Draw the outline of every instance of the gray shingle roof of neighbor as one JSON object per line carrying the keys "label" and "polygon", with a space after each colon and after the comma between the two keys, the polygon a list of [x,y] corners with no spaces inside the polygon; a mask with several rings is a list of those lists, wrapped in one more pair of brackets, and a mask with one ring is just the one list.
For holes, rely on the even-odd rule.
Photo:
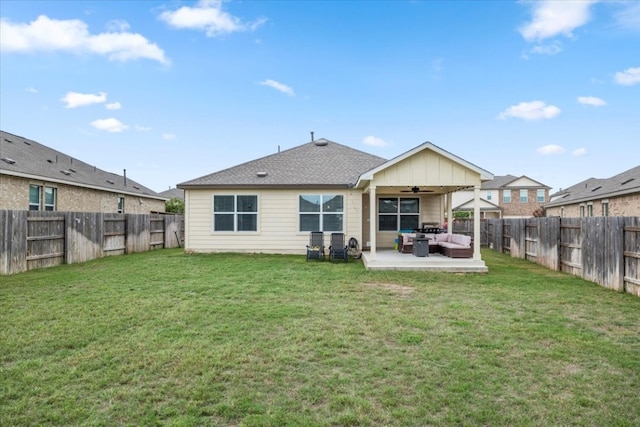
{"label": "gray shingle roof of neighbor", "polygon": [[252,187],[258,186],[273,187],[292,187],[296,186],[315,187],[331,186],[346,187],[354,185],[361,174],[385,162],[386,159],[360,151],[338,143],[321,138],[317,140],[223,170],[198,178],[178,184],[180,188],[214,187],[218,186],[229,187],[237,187],[241,186]]}
{"label": "gray shingle roof of neighbor", "polygon": [[128,177],[105,171],[93,166],[32,140],[0,130],[0,173],[10,175],[39,179],[76,186],[86,187],[125,194],[136,195],[165,200],[166,198]]}
{"label": "gray shingle roof of neighbor", "polygon": [[619,196],[632,193],[640,193],[640,165],[639,165],[607,179],[590,178],[572,186],[551,195],[553,201],[545,205],[545,207],[559,206],[610,197]]}
{"label": "gray shingle roof of neighbor", "polygon": [[549,187],[523,175],[524,176],[517,177],[509,174],[504,176],[495,176],[493,180],[489,181],[483,182],[480,188],[484,190],[493,189],[498,189],[502,188],[506,186],[512,182],[520,178],[525,178],[535,182],[539,184],[539,187],[550,188]]}
{"label": "gray shingle roof of neighbor", "polygon": [[170,189],[160,192],[159,195],[170,199],[172,198],[176,198],[184,200],[184,190],[177,188],[170,188]]}

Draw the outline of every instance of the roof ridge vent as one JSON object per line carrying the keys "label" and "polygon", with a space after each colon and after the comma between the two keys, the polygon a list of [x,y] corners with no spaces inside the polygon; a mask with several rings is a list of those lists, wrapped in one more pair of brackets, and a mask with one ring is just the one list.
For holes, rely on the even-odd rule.
{"label": "roof ridge vent", "polygon": [[327,146],[329,142],[328,140],[324,138],[320,138],[320,139],[313,141],[314,145],[319,146]]}
{"label": "roof ridge vent", "polygon": [[13,164],[12,165],[16,163],[16,161],[10,158],[4,157],[0,158],[0,160],[1,160],[9,164]]}
{"label": "roof ridge vent", "polygon": [[260,171],[256,173],[257,177],[258,177],[262,178],[267,176],[268,175],[266,171]]}

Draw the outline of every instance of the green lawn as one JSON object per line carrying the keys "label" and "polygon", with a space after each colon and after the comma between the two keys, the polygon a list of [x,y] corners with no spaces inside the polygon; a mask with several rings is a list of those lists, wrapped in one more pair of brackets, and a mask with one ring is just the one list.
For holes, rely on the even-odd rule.
{"label": "green lawn", "polygon": [[13,276],[0,276],[0,426],[62,425],[291,426],[555,425],[640,426],[640,298],[613,292],[586,281],[489,251],[482,252],[491,272],[483,275],[410,272],[366,272],[361,263],[305,262],[304,256],[245,255],[237,254],[185,255],[179,250],[163,250],[35,271]]}

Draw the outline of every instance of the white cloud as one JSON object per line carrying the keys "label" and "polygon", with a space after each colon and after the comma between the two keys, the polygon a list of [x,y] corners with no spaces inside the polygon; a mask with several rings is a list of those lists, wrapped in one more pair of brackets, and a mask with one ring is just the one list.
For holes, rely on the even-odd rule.
{"label": "white cloud", "polygon": [[165,140],[173,140],[177,137],[176,136],[175,134],[167,133],[163,133],[162,138]]}
{"label": "white cloud", "polygon": [[595,97],[591,96],[582,96],[577,98],[577,99],[580,104],[593,106],[598,107],[602,106],[607,105],[606,101],[605,101],[600,98]]}
{"label": "white cloud", "polygon": [[274,80],[268,79],[258,83],[261,85],[271,87],[277,90],[290,96],[294,96],[294,92],[292,88],[286,85],[276,81]]}
{"label": "white cloud", "polygon": [[38,93],[38,90],[32,86],[28,87],[25,90],[30,93]]}
{"label": "white cloud", "polygon": [[542,101],[533,101],[529,102],[522,102],[517,105],[511,106],[499,114],[497,118],[501,120],[504,120],[510,117],[519,118],[526,120],[532,121],[544,119],[550,119],[559,115],[561,111],[558,107],[551,105],[547,105]]}
{"label": "white cloud", "polygon": [[539,154],[546,155],[551,155],[560,154],[564,153],[565,149],[561,146],[557,145],[550,144],[552,145],[547,145],[540,147],[536,150]]}
{"label": "white cloud", "polygon": [[385,147],[389,145],[387,142],[380,138],[373,136],[368,136],[363,139],[363,144],[374,147]]}
{"label": "white cloud", "polygon": [[106,28],[111,32],[125,32],[129,30],[130,29],[130,25],[126,21],[122,20],[112,20],[107,23]]}
{"label": "white cloud", "polygon": [[616,19],[619,26],[623,28],[637,31],[640,30],[640,2],[633,1],[622,5],[624,6],[622,10],[614,15]]}
{"label": "white cloud", "polygon": [[113,102],[115,103],[110,103],[105,105],[105,109],[106,108],[110,110],[117,110],[121,109],[122,106],[121,106],[120,102]]}
{"label": "white cloud", "polygon": [[541,0],[533,2],[532,12],[533,16],[531,21],[522,26],[519,31],[524,38],[528,41],[539,41],[557,36],[561,34],[572,38],[572,31],[588,22],[590,18],[590,7],[598,0],[577,0],[571,1]]}
{"label": "white cloud", "polygon": [[[143,58],[159,61],[164,64],[169,63],[162,49],[139,34],[122,31],[112,31],[94,35],[90,34],[86,23],[80,20],[56,20],[43,15],[28,24],[22,23],[15,24],[5,19],[0,20],[0,31],[3,35],[0,39],[0,50],[8,52],[60,51],[78,54],[87,53],[105,55],[111,60],[125,61]],[[121,23],[119,28],[124,28]]]}
{"label": "white cloud", "polygon": [[556,55],[562,51],[562,44],[556,40],[552,42],[547,44],[539,44],[533,47],[529,51],[529,53],[537,54],[550,55]]}
{"label": "white cloud", "polygon": [[615,80],[617,84],[624,85],[632,85],[640,83],[640,67],[636,67],[634,68],[629,68],[622,72],[617,72],[615,75]]}
{"label": "white cloud", "polygon": [[152,130],[152,128],[150,127],[139,125],[135,125],[134,128],[136,131],[140,131],[147,132]]}
{"label": "white cloud", "polygon": [[584,148],[577,148],[579,149],[575,149],[572,153],[573,156],[577,157],[581,157],[586,155],[587,154],[587,150]]}
{"label": "white cloud", "polygon": [[117,119],[113,118],[109,118],[107,119],[101,119],[91,122],[91,125],[98,130],[102,130],[113,133],[121,132],[129,127]]}
{"label": "white cloud", "polygon": [[222,1],[216,0],[202,0],[193,7],[184,6],[174,11],[166,11],[160,14],[160,18],[172,27],[180,29],[191,29],[205,31],[206,35],[210,37],[241,31],[254,30],[266,22],[266,19],[262,18],[251,23],[244,23],[238,18],[222,10]]}
{"label": "white cloud", "polygon": [[105,102],[107,98],[107,93],[101,92],[98,94],[84,94],[70,91],[60,100],[66,103],[65,108],[74,108],[96,104]]}

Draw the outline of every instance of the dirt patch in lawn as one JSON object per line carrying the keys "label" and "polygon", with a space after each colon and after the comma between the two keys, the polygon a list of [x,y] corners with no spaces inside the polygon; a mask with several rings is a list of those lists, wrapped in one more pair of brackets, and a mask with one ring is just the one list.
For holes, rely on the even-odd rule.
{"label": "dirt patch in lawn", "polygon": [[364,283],[363,286],[367,288],[380,289],[388,292],[393,295],[396,295],[402,298],[410,298],[413,294],[415,292],[415,288],[396,284],[388,283]]}

